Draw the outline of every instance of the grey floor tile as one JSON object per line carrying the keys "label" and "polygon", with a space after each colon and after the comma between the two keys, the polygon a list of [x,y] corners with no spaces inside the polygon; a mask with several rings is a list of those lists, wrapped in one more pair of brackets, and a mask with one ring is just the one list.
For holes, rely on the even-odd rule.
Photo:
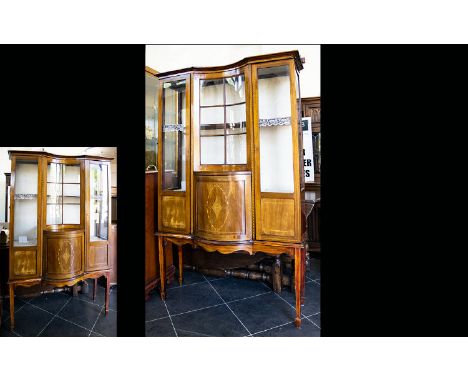
{"label": "grey floor tile", "polygon": [[74,297],[64,308],[59,314],[59,316],[65,319],[91,330],[101,310],[101,307],[81,300]]}
{"label": "grey floor tile", "polygon": [[117,313],[113,311],[109,311],[106,316],[104,309],[100,314],[95,326],[92,330],[95,332],[107,337],[113,337],[117,336]]}
{"label": "grey floor tile", "polygon": [[173,327],[169,318],[166,318],[158,320],[149,322],[146,323],[146,336],[150,337],[175,337],[176,335],[174,331]]}
{"label": "grey floor tile", "polygon": [[[41,330],[46,326],[48,322],[52,319],[53,315],[38,308],[31,305],[26,305],[20,310],[15,314],[15,326],[14,331],[22,336],[34,336],[38,335]],[[10,324],[9,318],[4,324]]]}
{"label": "grey floor tile", "polygon": [[320,327],[321,327],[321,314],[319,313],[314,315],[308,316],[309,321],[310,320]]}
{"label": "grey floor tile", "polygon": [[[304,304],[301,308],[301,313],[306,316],[320,312],[320,286],[313,282],[309,282],[311,283],[306,283],[304,299]],[[283,298],[287,301],[295,308],[295,293],[285,289],[279,296]]]}
{"label": "grey floor tile", "polygon": [[172,320],[179,336],[209,336],[224,337],[228,336],[232,337],[237,336],[244,336],[249,334],[248,332],[225,304],[222,305],[172,317]]}
{"label": "grey floor tile", "polygon": [[292,321],[295,317],[295,310],[284,301],[280,299],[272,293],[239,301],[232,302],[228,304],[231,308],[251,333],[254,333],[263,330]]}
{"label": "grey floor tile", "polygon": [[85,337],[89,335],[90,331],[82,328],[76,325],[71,323],[64,320],[59,317],[55,317],[49,325],[44,329],[40,335],[44,337]]}
{"label": "grey floor tile", "polygon": [[152,293],[149,297],[145,304],[145,320],[147,321],[168,316],[168,313],[163,301],[162,301],[158,293]]}
{"label": "grey floor tile", "polygon": [[171,315],[177,314],[218,304],[223,302],[210,285],[207,283],[202,283],[168,290],[166,294],[166,304]]}
{"label": "grey floor tile", "polygon": [[[202,282],[206,282],[206,280],[201,273],[188,270],[189,271],[184,270],[183,275],[183,281],[182,285],[189,285]],[[167,289],[170,289],[181,286],[179,284],[179,274],[177,269],[174,276],[174,281],[170,284],[167,285]]]}
{"label": "grey floor tile", "polygon": [[48,294],[43,294],[31,300],[30,304],[41,308],[47,311],[52,314],[56,314],[72,297],[69,295],[62,293],[46,293]]}
{"label": "grey floor tile", "polygon": [[228,279],[219,280],[212,283],[212,285],[226,302],[249,297],[263,293],[271,291],[266,285],[260,282],[252,280],[235,278],[226,278]]}
{"label": "grey floor tile", "polygon": [[300,328],[298,328],[292,323],[276,328],[271,329],[254,335],[254,337],[320,337],[320,330],[314,325],[305,319],[302,319],[302,323]]}

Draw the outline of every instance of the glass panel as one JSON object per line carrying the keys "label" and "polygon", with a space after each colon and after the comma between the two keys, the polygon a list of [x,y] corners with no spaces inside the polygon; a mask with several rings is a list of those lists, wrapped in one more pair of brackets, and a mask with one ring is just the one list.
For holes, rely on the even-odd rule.
{"label": "glass panel", "polygon": [[224,134],[220,136],[200,136],[200,160],[201,164],[224,164]]}
{"label": "glass panel", "polygon": [[68,196],[79,197],[80,195],[80,184],[65,184],[64,182],[63,187],[63,196]]}
{"label": "glass panel", "polygon": [[55,225],[62,224],[62,205],[61,203],[53,204],[49,204],[48,202],[47,207],[47,212],[46,210],[47,215],[46,224],[49,225]]}
{"label": "glass panel", "polygon": [[46,220],[46,224],[49,225],[62,224],[62,195],[63,187],[62,183],[63,179],[63,165],[56,163],[49,163],[47,169],[47,197]]}
{"label": "glass panel", "polygon": [[61,164],[54,163],[50,163],[47,168],[47,182],[52,182],[61,183],[62,181],[62,168]]}
{"label": "glass panel", "polygon": [[232,104],[236,103],[245,102],[245,80],[244,75],[234,77],[226,78],[226,104]]}
{"label": "glass panel", "polygon": [[246,133],[246,107],[245,103],[240,105],[230,106],[226,106],[226,122],[227,134],[235,134]]}
{"label": "glass panel", "polygon": [[224,103],[224,86],[223,79],[216,79],[212,80],[200,80],[200,106],[223,105]]}
{"label": "glass panel", "polygon": [[222,125],[221,127],[224,131],[224,106],[218,107],[200,108],[200,119],[201,131],[205,128],[213,128],[212,124],[213,125]]}
{"label": "glass panel", "polygon": [[185,124],[186,112],[186,80],[179,80],[164,83],[163,86],[163,139],[163,189],[167,189],[184,191],[186,186],[185,156],[186,134]]}
{"label": "glass panel", "polygon": [[47,171],[47,192],[46,225],[73,224],[80,225],[80,186],[81,168],[80,164],[73,165],[54,163],[49,163]]}
{"label": "glass panel", "polygon": [[226,146],[227,164],[247,164],[246,147],[246,134],[238,134],[236,135],[227,135],[226,140]]}
{"label": "glass panel", "polygon": [[[108,240],[108,211],[109,213],[108,205],[109,201],[108,192],[108,174],[107,165],[90,163],[90,220],[89,224],[90,228],[90,241]],[[66,206],[71,208],[69,211],[69,217],[73,217],[73,209],[76,206]]]}
{"label": "glass panel", "polygon": [[63,182],[66,183],[73,183],[80,184],[80,165],[78,164],[76,165],[63,165]]}
{"label": "glass panel", "polygon": [[75,204],[77,203],[70,204],[64,203],[63,206],[63,224],[80,224],[80,204]]}
{"label": "glass panel", "polygon": [[291,110],[289,65],[266,68],[258,68],[258,103],[260,134],[260,184],[261,192],[279,192],[290,193],[294,192],[293,153],[291,118]]}
{"label": "glass panel", "polygon": [[201,123],[200,130],[200,164],[225,164],[224,151],[224,136],[225,132],[224,127],[224,106],[220,107],[200,108],[200,119]]}
{"label": "glass panel", "polygon": [[33,246],[37,245],[37,203],[38,181],[38,162],[33,160],[16,160],[15,176],[14,213],[14,231],[13,246]]}
{"label": "glass panel", "polygon": [[145,84],[145,158],[145,166],[146,170],[157,170],[157,149],[158,127],[158,106],[157,97],[159,84],[159,80],[153,75],[146,73]]}

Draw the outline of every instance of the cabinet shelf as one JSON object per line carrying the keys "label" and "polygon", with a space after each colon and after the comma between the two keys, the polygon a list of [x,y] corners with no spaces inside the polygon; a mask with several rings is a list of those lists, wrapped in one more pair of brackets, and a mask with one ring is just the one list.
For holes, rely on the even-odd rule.
{"label": "cabinet shelf", "polygon": [[15,200],[32,200],[37,198],[37,194],[15,194],[14,197]]}
{"label": "cabinet shelf", "polygon": [[259,126],[262,127],[267,127],[286,126],[290,126],[291,124],[291,118],[289,117],[279,117],[277,118],[273,118],[259,119]]}

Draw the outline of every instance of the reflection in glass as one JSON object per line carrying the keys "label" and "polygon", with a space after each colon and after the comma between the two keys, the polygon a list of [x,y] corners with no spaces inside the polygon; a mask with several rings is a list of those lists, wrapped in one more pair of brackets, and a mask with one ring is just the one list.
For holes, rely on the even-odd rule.
{"label": "reflection in glass", "polygon": [[200,105],[203,106],[224,105],[224,84],[223,79],[216,79],[212,80],[200,80]]}
{"label": "reflection in glass", "polygon": [[245,103],[237,105],[231,106],[226,106],[226,114],[227,134],[234,134],[245,133],[246,121],[246,107]]}
{"label": "reflection in glass", "polygon": [[162,139],[163,143],[163,189],[180,190],[185,191],[185,172],[186,122],[186,80],[167,81],[163,85],[162,95],[163,103],[163,135]]}
{"label": "reflection in glass", "polygon": [[260,135],[260,178],[261,192],[281,192],[290,193],[294,192],[293,157],[290,87],[289,66],[277,66],[258,69],[258,104]]}
{"label": "reflection in glass", "polygon": [[238,103],[245,102],[245,79],[243,74],[239,76],[231,77],[225,79],[226,87],[226,105]]}
{"label": "reflection in glass", "polygon": [[145,170],[157,170],[157,149],[158,127],[158,111],[157,96],[159,81],[156,77],[146,72],[145,83]]}
{"label": "reflection in glass", "polygon": [[38,164],[37,160],[16,160],[15,174],[14,179],[14,201],[15,205],[14,212],[14,231],[13,246],[33,246],[37,245],[37,204],[38,182]]}
{"label": "reflection in glass", "polygon": [[89,223],[90,227],[90,241],[108,240],[109,197],[108,192],[108,165],[91,163],[90,166],[90,219]]}
{"label": "reflection in glass", "polygon": [[238,134],[234,135],[226,135],[226,146],[227,164],[242,164],[246,163],[246,134]]}

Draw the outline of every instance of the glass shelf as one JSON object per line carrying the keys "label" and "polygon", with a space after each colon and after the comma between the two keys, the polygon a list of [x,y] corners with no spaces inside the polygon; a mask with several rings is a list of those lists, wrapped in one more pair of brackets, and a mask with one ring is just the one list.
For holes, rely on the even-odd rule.
{"label": "glass shelf", "polygon": [[35,239],[31,240],[30,240],[25,243],[23,242],[19,242],[18,240],[14,240],[13,245],[15,247],[33,247],[37,246],[37,240]]}
{"label": "glass shelf", "polygon": [[18,201],[25,200],[30,200],[35,199],[37,198],[37,194],[15,194],[14,197],[14,199]]}

